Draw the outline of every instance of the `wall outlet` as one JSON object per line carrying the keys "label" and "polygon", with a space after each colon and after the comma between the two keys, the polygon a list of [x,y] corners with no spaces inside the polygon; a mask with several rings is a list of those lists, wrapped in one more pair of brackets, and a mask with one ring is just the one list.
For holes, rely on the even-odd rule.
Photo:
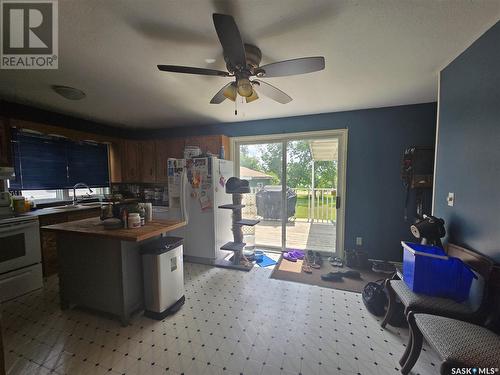
{"label": "wall outlet", "polygon": [[356,246],[362,246],[363,242],[363,238],[361,237],[356,237]]}
{"label": "wall outlet", "polygon": [[454,205],[455,196],[453,192],[449,192],[448,194],[447,201],[448,206],[453,207]]}

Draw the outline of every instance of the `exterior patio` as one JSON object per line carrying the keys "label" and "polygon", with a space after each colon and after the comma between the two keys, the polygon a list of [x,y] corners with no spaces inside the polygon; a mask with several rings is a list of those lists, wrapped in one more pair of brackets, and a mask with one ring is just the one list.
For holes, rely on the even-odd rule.
{"label": "exterior patio", "polygon": [[[306,220],[297,219],[293,222],[288,222],[286,227],[287,235],[287,240],[286,242],[287,248],[293,248],[305,250],[310,250],[326,252],[334,252],[336,240],[336,227],[335,223],[310,222]],[[276,247],[277,250],[281,250],[281,223],[278,221],[268,221],[266,220],[259,223],[255,228],[255,241],[257,247],[272,248]]]}

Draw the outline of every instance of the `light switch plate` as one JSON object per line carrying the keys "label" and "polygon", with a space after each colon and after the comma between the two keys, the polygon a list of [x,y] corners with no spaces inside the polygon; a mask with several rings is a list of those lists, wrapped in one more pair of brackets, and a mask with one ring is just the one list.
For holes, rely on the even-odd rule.
{"label": "light switch plate", "polygon": [[356,245],[358,246],[362,246],[363,242],[363,241],[362,237],[356,237]]}
{"label": "light switch plate", "polygon": [[452,207],[454,206],[454,202],[455,196],[453,192],[449,192],[448,194],[447,201],[448,206]]}

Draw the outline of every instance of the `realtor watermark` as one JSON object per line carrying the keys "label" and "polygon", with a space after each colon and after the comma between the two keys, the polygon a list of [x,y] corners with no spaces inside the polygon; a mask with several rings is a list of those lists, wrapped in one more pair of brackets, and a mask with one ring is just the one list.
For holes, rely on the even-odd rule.
{"label": "realtor watermark", "polygon": [[453,367],[455,368],[451,368],[451,374],[454,375],[494,375],[499,373],[499,368],[493,367]]}
{"label": "realtor watermark", "polygon": [[0,39],[0,69],[58,69],[58,5],[57,0],[0,0],[0,18],[2,35]]}

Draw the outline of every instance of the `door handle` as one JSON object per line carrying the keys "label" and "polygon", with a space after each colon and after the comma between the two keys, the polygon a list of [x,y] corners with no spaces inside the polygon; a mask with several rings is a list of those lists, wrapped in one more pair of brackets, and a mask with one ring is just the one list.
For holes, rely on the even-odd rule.
{"label": "door handle", "polygon": [[341,205],[341,200],[339,196],[337,196],[336,199],[336,209],[340,209]]}

